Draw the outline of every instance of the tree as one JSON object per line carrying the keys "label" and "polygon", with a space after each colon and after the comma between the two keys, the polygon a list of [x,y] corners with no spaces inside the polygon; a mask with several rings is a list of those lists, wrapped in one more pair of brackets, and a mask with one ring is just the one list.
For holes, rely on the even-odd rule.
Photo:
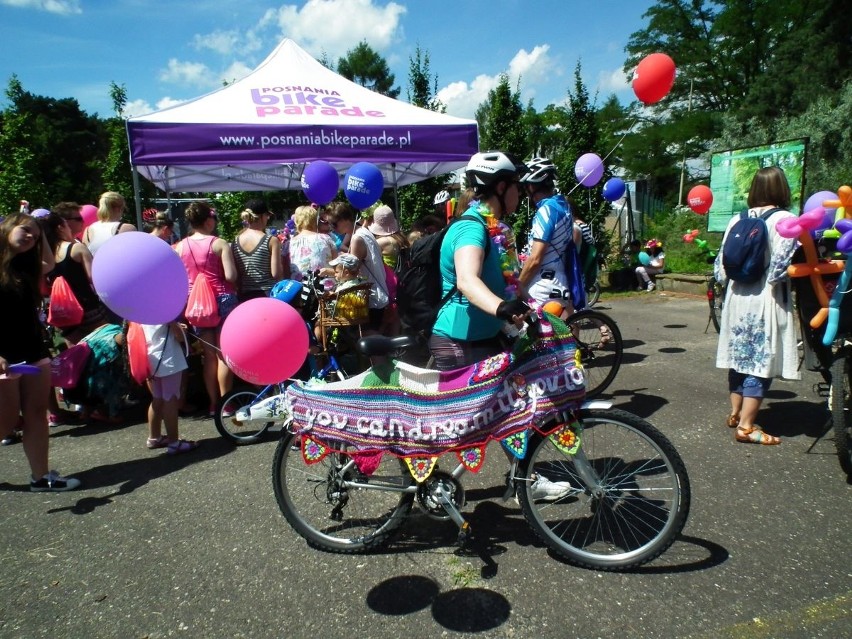
{"label": "tree", "polygon": [[526,146],[527,140],[523,126],[524,110],[521,105],[519,89],[511,90],[508,75],[504,73],[499,76],[498,85],[490,91],[486,100],[477,109],[475,115],[479,128],[479,145],[481,150],[498,150],[511,153],[520,158],[525,158],[529,150]]}
{"label": "tree", "polygon": [[[409,72],[407,96],[410,103],[421,108],[443,113],[446,107],[436,97],[438,80],[437,75],[432,75],[430,67],[430,57],[428,51],[423,51],[418,44],[413,56],[409,58]],[[402,187],[398,190],[399,208],[398,215],[401,228],[409,229],[413,222],[422,217],[434,213],[433,200],[436,193],[446,187],[447,176],[440,176]]]}
{"label": "tree", "polygon": [[339,59],[337,67],[337,72],[344,77],[371,90],[395,99],[400,94],[400,89],[393,87],[395,76],[390,71],[386,61],[363,40],[353,49],[349,50],[345,56]]}
{"label": "tree", "polygon": [[[670,55],[677,63],[678,77],[668,97],[648,109],[653,126],[643,126],[637,132],[633,146],[639,152],[634,157],[625,156],[625,168],[639,173],[639,166],[647,163],[647,148],[643,159],[640,149],[650,146],[668,151],[674,148],[680,159],[697,160],[704,157],[722,131],[723,116],[732,116],[744,122],[754,119],[771,125],[759,127],[769,136],[762,143],[776,139],[771,121],[779,116],[803,114],[815,99],[814,86],[837,91],[852,74],[849,56],[852,45],[852,29],[845,17],[845,0],[660,0],[644,14],[649,21],[647,27],[632,34],[628,44],[625,71],[629,72],[650,52],[661,51]],[[653,172],[659,188],[668,183],[662,166]],[[644,145],[640,139],[646,135],[655,139]],[[672,193],[660,193],[672,200]]]}
{"label": "tree", "polygon": [[[13,153],[11,162],[18,175],[9,178],[16,193],[8,191],[3,195],[4,201],[17,203],[21,198],[28,199],[34,206],[48,208],[57,202],[65,200],[87,201],[101,192],[101,181],[96,159],[102,151],[103,128],[99,119],[82,111],[74,98],[58,99],[34,95],[24,90],[16,76],[12,76],[7,93],[11,106],[4,112],[3,144]],[[10,159],[5,156],[0,159],[5,175]]]}
{"label": "tree", "polygon": [[[528,148],[529,139],[524,128],[524,120],[530,118],[525,113],[520,101],[520,93],[518,87],[513,91],[510,86],[508,75],[504,73],[499,76],[498,85],[489,92],[488,97],[477,109],[475,115],[479,129],[479,146],[481,150],[497,150],[509,153],[521,160],[527,157],[532,149]],[[510,218],[504,221],[513,228],[516,238],[521,239],[529,224],[529,220],[532,214],[528,207],[519,206],[519,210]]]}
{"label": "tree", "polygon": [[[568,104],[562,143],[552,158],[557,166],[560,189],[574,201],[573,209],[591,227],[598,244],[598,251],[602,256],[608,254],[609,239],[605,234],[604,219],[608,212],[609,205],[602,197],[599,188],[588,188],[578,184],[574,170],[578,158],[586,153],[593,152],[604,158],[609,150],[600,148],[596,113],[581,75],[581,64],[578,62],[575,68],[573,90],[568,89]],[[611,175],[604,159],[604,180]]]}
{"label": "tree", "polygon": [[18,111],[13,106],[20,102],[23,90],[17,75],[12,75],[5,93],[13,107],[0,114],[0,161],[2,165],[0,172],[0,205],[2,214],[18,210],[20,200],[25,199],[34,203],[48,200],[43,184],[35,184],[30,178],[35,172],[34,155],[28,141],[28,133],[29,127],[27,114]]}
{"label": "tree", "polygon": [[127,103],[127,92],[125,86],[111,82],[109,91],[113,107],[114,116],[105,122],[109,143],[108,151],[102,166],[103,178],[105,189],[121,193],[129,200],[134,192],[129,156],[129,151],[125,120],[122,115]]}

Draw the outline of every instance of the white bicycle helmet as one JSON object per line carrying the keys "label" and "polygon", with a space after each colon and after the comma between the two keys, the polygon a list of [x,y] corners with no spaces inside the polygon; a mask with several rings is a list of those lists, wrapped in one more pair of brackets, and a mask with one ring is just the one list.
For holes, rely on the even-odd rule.
{"label": "white bicycle helmet", "polygon": [[516,161],[514,157],[509,154],[498,151],[488,151],[472,155],[465,172],[468,182],[475,190],[480,191],[484,188],[502,181],[511,181],[523,176],[527,171],[527,167],[522,163]]}
{"label": "white bicycle helmet", "polygon": [[538,184],[549,180],[553,181],[556,176],[556,167],[550,159],[543,157],[536,157],[526,163],[529,172],[521,178],[521,182],[525,183]]}
{"label": "white bicycle helmet", "polygon": [[441,190],[435,195],[433,203],[435,205],[439,205],[445,203],[451,199],[450,193],[446,190]]}

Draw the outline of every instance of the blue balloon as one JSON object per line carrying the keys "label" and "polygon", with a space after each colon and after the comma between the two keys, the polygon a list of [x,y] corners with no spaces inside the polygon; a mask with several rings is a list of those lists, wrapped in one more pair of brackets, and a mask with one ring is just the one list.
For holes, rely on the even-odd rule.
{"label": "blue balloon", "polygon": [[334,199],[339,189],[339,178],[336,169],[328,162],[320,160],[313,162],[305,168],[301,178],[301,186],[306,196],[310,201],[319,205],[326,205]]}
{"label": "blue balloon", "polygon": [[638,253],[638,258],[641,264],[645,266],[650,266],[651,258],[649,254],[643,251]]}
{"label": "blue balloon", "polygon": [[344,192],[348,200],[356,209],[363,210],[369,207],[380,199],[384,185],[382,173],[376,166],[368,162],[361,162],[352,166],[347,172],[344,179]]}
{"label": "blue balloon", "polygon": [[602,192],[604,199],[605,199],[611,202],[617,200],[623,196],[626,190],[626,186],[623,180],[617,177],[613,177],[606,182],[603,187]]}

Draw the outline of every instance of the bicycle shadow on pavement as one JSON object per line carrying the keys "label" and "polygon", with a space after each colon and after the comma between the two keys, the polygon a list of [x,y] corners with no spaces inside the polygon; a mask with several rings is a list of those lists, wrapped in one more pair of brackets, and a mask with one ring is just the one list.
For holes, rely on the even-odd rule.
{"label": "bicycle shadow on pavement", "polygon": [[165,451],[158,453],[154,451],[151,457],[139,458],[96,467],[74,474],[82,483],[81,490],[87,491],[117,486],[117,490],[106,495],[81,497],[74,505],[47,510],[52,514],[66,511],[78,515],[89,514],[97,508],[112,503],[114,498],[130,494],[152,481],[184,469],[192,465],[220,457],[233,451],[234,447],[220,437],[199,440],[199,446],[196,450],[178,455],[169,455]]}
{"label": "bicycle shadow on pavement", "polygon": [[[621,571],[627,574],[670,574],[701,571],[709,569],[720,565],[729,559],[730,555],[726,548],[712,541],[691,536],[679,535],[671,546],[658,557],[647,564]],[[569,562],[548,548],[548,555],[555,560],[570,566]]]}
{"label": "bicycle shadow on pavement", "polygon": [[[646,394],[647,388],[637,388],[635,389],[622,389],[608,394],[612,400],[614,408],[634,414],[644,419],[648,419],[662,408],[671,402],[662,397],[656,395]],[[604,393],[605,397],[608,393]],[[626,401],[622,400],[626,397]]]}
{"label": "bicycle shadow on pavement", "polygon": [[643,340],[629,339],[624,339],[622,342],[623,351],[622,355],[621,366],[638,363],[647,359],[648,355],[637,352],[634,350],[646,344]]}

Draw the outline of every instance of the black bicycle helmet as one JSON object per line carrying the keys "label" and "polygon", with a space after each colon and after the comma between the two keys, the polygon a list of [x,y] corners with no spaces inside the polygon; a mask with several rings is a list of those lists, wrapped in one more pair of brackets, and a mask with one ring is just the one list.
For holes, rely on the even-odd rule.
{"label": "black bicycle helmet", "polygon": [[555,181],[556,173],[556,167],[550,159],[543,157],[535,157],[526,163],[529,172],[519,180],[524,183],[537,184],[548,181]]}
{"label": "black bicycle helmet", "polygon": [[468,163],[465,173],[468,182],[478,193],[502,181],[513,181],[524,175],[527,171],[527,166],[516,160],[512,155],[498,151],[488,151],[474,154]]}

